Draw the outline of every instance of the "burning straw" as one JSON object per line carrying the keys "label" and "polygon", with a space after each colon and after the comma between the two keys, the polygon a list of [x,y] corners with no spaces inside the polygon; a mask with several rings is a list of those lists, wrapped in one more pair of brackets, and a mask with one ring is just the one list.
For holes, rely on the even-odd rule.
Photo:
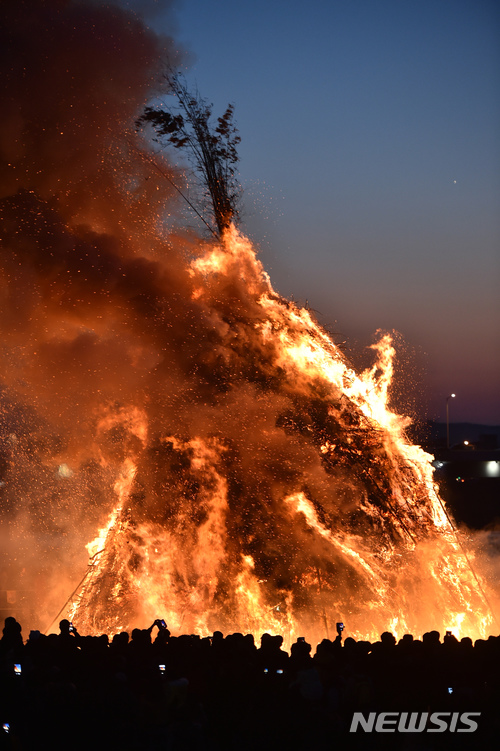
{"label": "burning straw", "polygon": [[3,516],[18,562],[9,564],[17,586],[38,591],[37,616],[50,620],[85,572],[86,543],[91,562],[68,610],[82,632],[118,631],[164,616],[172,631],[270,631],[321,639],[334,621],[345,621],[351,634],[371,637],[386,629],[419,633],[432,627],[483,636],[493,625],[486,586],[474,572],[474,553],[466,554],[436,492],[429,455],[405,439],[406,420],[388,408],[393,352],[390,335],[379,337],[374,367],[358,375],[309,312],[277,295],[249,240],[231,226],[219,240],[204,241],[191,232],[169,229],[169,216],[179,213],[173,189],[160,173],[177,174],[165,161],[158,173],[130,144],[130,128],[150,94],[161,54],[175,55],[171,41],[159,39],[123,10],[80,3],[5,3],[7,38],[3,40],[6,94],[0,143],[2,156],[2,364]]}

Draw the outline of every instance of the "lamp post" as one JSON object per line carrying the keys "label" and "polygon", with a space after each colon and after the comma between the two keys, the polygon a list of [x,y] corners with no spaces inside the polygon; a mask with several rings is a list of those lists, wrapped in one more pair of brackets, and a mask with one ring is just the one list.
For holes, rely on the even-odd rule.
{"label": "lamp post", "polygon": [[454,398],[456,396],[453,392],[452,394],[448,395],[446,399],[446,413],[447,435],[447,449],[451,448],[450,447],[449,421],[449,402],[450,398]]}

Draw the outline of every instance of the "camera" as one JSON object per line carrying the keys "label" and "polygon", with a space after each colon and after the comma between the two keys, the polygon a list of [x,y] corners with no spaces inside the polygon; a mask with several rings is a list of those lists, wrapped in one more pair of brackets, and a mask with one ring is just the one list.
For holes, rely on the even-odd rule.
{"label": "camera", "polygon": [[75,632],[75,628],[73,624],[74,623],[70,623],[69,628],[70,629],[68,629],[70,633],[74,633]]}
{"label": "camera", "polygon": [[22,664],[17,663],[15,664],[14,665],[14,671],[15,675],[21,675],[22,670],[21,665]]}
{"label": "camera", "polygon": [[159,664],[158,666],[161,673],[164,673],[166,668],[165,664]]}
{"label": "camera", "polygon": [[341,622],[337,622],[336,625],[336,629],[339,634],[344,630],[344,623]]}

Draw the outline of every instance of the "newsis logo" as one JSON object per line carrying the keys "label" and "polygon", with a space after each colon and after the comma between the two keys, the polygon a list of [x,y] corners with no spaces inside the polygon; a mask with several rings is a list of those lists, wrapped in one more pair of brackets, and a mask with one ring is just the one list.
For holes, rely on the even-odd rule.
{"label": "newsis logo", "polygon": [[383,712],[379,713],[371,712],[366,716],[360,712],[354,712],[349,732],[357,732],[361,730],[365,732],[390,733],[419,733],[423,732],[434,733],[452,732],[469,733],[475,732],[479,724],[472,718],[480,716],[481,712],[434,712],[430,714],[426,712]]}

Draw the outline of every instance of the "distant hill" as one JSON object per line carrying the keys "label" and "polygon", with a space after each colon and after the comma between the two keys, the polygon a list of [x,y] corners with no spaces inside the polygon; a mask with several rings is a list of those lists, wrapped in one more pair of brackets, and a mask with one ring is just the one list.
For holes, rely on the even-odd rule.
{"label": "distant hill", "polygon": [[[458,423],[450,423],[450,446],[461,443],[466,440],[474,444],[478,444],[478,448],[493,449],[500,447],[500,425],[489,425],[462,422]],[[408,432],[412,441],[425,447],[446,447],[446,423],[428,421],[412,426]]]}

